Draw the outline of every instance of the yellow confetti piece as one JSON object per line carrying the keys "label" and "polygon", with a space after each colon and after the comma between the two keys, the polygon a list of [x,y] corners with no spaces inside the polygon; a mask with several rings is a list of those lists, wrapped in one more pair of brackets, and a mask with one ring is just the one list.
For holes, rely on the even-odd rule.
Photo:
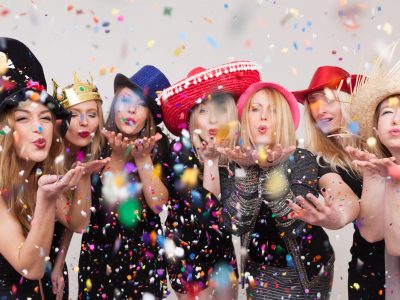
{"label": "yellow confetti piece", "polygon": [[123,187],[125,184],[125,180],[124,176],[120,175],[116,175],[114,178],[115,185],[118,187]]}
{"label": "yellow confetti piece", "polygon": [[185,46],[183,45],[178,46],[175,50],[174,49],[173,55],[178,57],[179,56],[182,54],[183,50],[185,50]]}
{"label": "yellow confetti piece", "polygon": [[92,283],[89,277],[86,281],[86,288],[89,292],[92,288]]}
{"label": "yellow confetti piece", "polygon": [[216,144],[219,145],[225,140],[229,138],[230,131],[230,127],[229,124],[223,124],[223,125],[219,127],[217,132],[216,139]]}
{"label": "yellow confetti piece", "polygon": [[262,146],[261,145],[258,149],[258,159],[260,162],[264,162],[267,158],[267,154],[265,148]]}
{"label": "yellow confetti piece", "polygon": [[153,176],[159,178],[161,177],[162,172],[162,168],[161,164],[156,164],[153,170]]}
{"label": "yellow confetti piece", "polygon": [[386,22],[385,22],[383,26],[383,30],[387,35],[391,35],[393,30],[393,26],[390,23]]}
{"label": "yellow confetti piece", "polygon": [[73,271],[77,273],[79,272],[79,266],[76,266],[72,268]]}
{"label": "yellow confetti piece", "polygon": [[289,188],[289,184],[286,178],[283,173],[279,172],[275,172],[270,175],[270,177],[266,179],[265,185],[266,191],[269,193],[272,198],[279,197],[283,195],[287,192]]}
{"label": "yellow confetti piece", "polygon": [[147,41],[147,48],[150,49],[154,47],[155,43],[155,41],[154,40],[151,40]]}
{"label": "yellow confetti piece", "polygon": [[353,286],[356,290],[359,290],[360,289],[360,285],[358,283],[354,283]]}
{"label": "yellow confetti piece", "polygon": [[185,169],[181,177],[181,179],[182,183],[189,187],[194,187],[197,183],[197,182],[199,171],[197,168],[188,168],[186,169]]}
{"label": "yellow confetti piece", "polygon": [[106,74],[107,70],[104,66],[103,68],[100,69],[100,75],[103,76]]}
{"label": "yellow confetti piece", "polygon": [[111,12],[113,14],[111,15],[115,15],[119,14],[119,9],[113,8]]}
{"label": "yellow confetti piece", "polygon": [[368,147],[373,148],[376,146],[377,141],[375,137],[369,137],[366,142],[367,142]]}
{"label": "yellow confetti piece", "polygon": [[285,47],[287,48],[284,48],[282,49],[282,53],[288,53],[289,49],[290,48]]}
{"label": "yellow confetti piece", "polygon": [[388,105],[391,107],[396,107],[398,105],[399,101],[400,100],[396,97],[390,97],[388,100]]}

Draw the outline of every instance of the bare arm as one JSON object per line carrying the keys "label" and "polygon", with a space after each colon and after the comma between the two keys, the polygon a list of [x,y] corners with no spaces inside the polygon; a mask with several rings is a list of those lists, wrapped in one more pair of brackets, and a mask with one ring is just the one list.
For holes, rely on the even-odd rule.
{"label": "bare arm", "polygon": [[3,232],[0,236],[0,252],[16,271],[28,279],[34,280],[43,277],[44,271],[44,260],[49,254],[50,249],[53,236],[56,208],[56,203],[54,200],[57,194],[62,193],[64,189],[69,188],[73,177],[75,176],[75,170],[71,170],[59,181],[56,175],[49,176],[44,174],[39,180],[39,188],[37,192],[36,203],[33,219],[31,223],[31,227],[26,237],[24,236],[22,227],[18,220],[11,214],[4,200],[0,197],[0,232]]}
{"label": "bare arm", "polygon": [[62,234],[59,247],[59,251],[56,257],[51,274],[52,288],[53,294],[56,295],[56,299],[62,299],[63,292],[65,284],[64,274],[63,273],[63,269],[70,243],[74,232],[68,229],[66,227]]}
{"label": "bare arm", "polygon": [[400,187],[400,182],[393,182],[391,181],[386,183],[386,189],[384,201],[384,233],[385,243],[387,251],[390,255],[396,256],[400,256],[400,194],[398,191]]}

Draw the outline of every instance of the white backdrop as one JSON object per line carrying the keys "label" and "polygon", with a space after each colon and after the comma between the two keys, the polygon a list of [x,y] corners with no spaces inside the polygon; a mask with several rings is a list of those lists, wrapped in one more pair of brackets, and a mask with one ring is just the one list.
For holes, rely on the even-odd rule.
{"label": "white backdrop", "polygon": [[[0,35],[19,39],[29,46],[42,63],[48,82],[54,77],[62,87],[72,82],[72,72],[77,71],[82,78],[87,77],[89,72],[93,75],[104,98],[104,110],[107,115],[113,94],[113,80],[117,71],[130,77],[144,64],[152,64],[163,70],[172,83],[178,81],[193,68],[199,66],[210,67],[236,59],[252,60],[262,65],[263,79],[280,83],[291,90],[306,88],[315,69],[321,65],[338,65],[354,73],[362,70],[366,61],[372,60],[380,49],[392,41],[398,39],[400,20],[398,16],[398,0],[383,0],[379,1],[321,0],[205,0],[201,1],[145,0],[108,1],[104,0],[8,0],[0,2]],[[347,264],[352,231],[352,225],[329,234],[336,251],[335,277],[332,299],[347,299]],[[80,236],[76,234],[68,254],[68,265],[70,269],[71,298],[75,300],[77,287],[76,274],[72,269],[78,264]],[[301,125],[297,136],[301,138],[303,133]]]}

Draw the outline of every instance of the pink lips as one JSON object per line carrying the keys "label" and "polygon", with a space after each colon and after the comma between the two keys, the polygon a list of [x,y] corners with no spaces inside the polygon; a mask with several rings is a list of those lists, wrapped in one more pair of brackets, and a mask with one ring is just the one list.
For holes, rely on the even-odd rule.
{"label": "pink lips", "polygon": [[389,134],[393,135],[394,136],[400,136],[400,128],[393,128],[389,130]]}
{"label": "pink lips", "polygon": [[38,139],[33,142],[33,143],[38,149],[42,149],[45,148],[46,144],[46,140],[43,138],[38,138]]}
{"label": "pink lips", "polygon": [[83,138],[87,138],[90,134],[90,132],[88,131],[82,131],[78,133],[79,136]]}
{"label": "pink lips", "polygon": [[209,129],[208,131],[209,135],[214,136],[216,136],[218,132],[218,129]]}
{"label": "pink lips", "polygon": [[268,127],[264,125],[260,125],[259,127],[258,125],[258,130],[260,134],[265,134],[267,131]]}
{"label": "pink lips", "polygon": [[135,119],[131,118],[126,118],[125,123],[127,125],[128,125],[132,126],[136,124],[136,123]]}

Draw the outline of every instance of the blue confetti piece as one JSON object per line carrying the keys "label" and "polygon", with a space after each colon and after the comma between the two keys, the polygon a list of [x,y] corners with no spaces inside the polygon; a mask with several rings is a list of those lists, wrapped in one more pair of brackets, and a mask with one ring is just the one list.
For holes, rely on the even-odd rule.
{"label": "blue confetti piece", "polygon": [[229,7],[228,3],[225,3],[224,6],[225,9],[229,8]]}
{"label": "blue confetti piece", "polygon": [[43,128],[40,124],[38,128],[39,133],[43,132]]}
{"label": "blue confetti piece", "polygon": [[359,131],[359,123],[355,122],[351,122],[350,124],[349,122],[348,128],[349,132],[353,134],[357,134]]}
{"label": "blue confetti piece", "polygon": [[219,47],[219,45],[215,39],[211,36],[207,36],[207,41],[209,45],[215,49],[218,49]]}
{"label": "blue confetti piece", "polygon": [[294,49],[297,50],[298,50],[298,46],[296,42],[294,42],[293,45]]}
{"label": "blue confetti piece", "polygon": [[294,267],[294,263],[292,258],[291,255],[287,254],[286,256],[287,266],[292,268]]}
{"label": "blue confetti piece", "polygon": [[187,36],[188,35],[184,32],[180,32],[179,34],[179,38],[183,40],[185,40]]}
{"label": "blue confetti piece", "polygon": [[173,168],[176,174],[176,175],[180,175],[183,172],[184,168],[184,164],[175,164]]}

